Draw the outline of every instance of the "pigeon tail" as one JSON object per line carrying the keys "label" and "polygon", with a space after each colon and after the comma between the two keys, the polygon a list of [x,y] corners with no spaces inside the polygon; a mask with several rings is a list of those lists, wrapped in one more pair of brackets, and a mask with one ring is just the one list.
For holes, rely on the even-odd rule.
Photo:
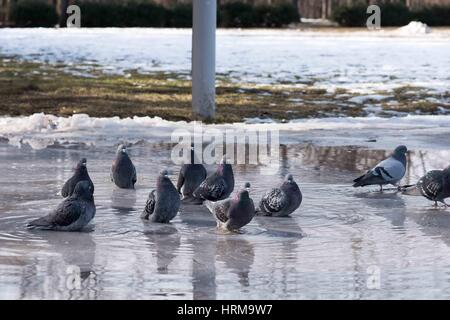
{"label": "pigeon tail", "polygon": [[401,193],[405,195],[416,196],[421,196],[420,190],[418,189],[416,185],[412,185],[410,186],[404,186],[401,191],[403,192]]}
{"label": "pigeon tail", "polygon": [[192,196],[186,196],[180,201],[184,204],[198,205],[202,205],[204,200],[196,198]]}
{"label": "pigeon tail", "polygon": [[388,183],[381,177],[376,175],[374,175],[371,171],[359,177],[352,181],[354,182],[353,187],[362,187],[368,185],[384,184]]}
{"label": "pigeon tail", "polygon": [[214,213],[214,204],[216,204],[212,201],[207,200],[203,202],[203,203],[211,213]]}
{"label": "pigeon tail", "polygon": [[47,220],[46,217],[42,217],[32,221],[27,224],[27,228],[31,230],[36,229],[48,230],[52,229],[53,226],[52,223]]}

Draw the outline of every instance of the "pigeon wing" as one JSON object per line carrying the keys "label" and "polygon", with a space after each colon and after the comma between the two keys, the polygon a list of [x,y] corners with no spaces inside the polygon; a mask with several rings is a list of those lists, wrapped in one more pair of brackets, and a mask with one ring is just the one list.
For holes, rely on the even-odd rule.
{"label": "pigeon wing", "polygon": [[73,199],[67,199],[60,204],[53,213],[52,213],[46,218],[52,225],[57,226],[68,226],[77,221],[84,212],[84,208],[77,200]]}
{"label": "pigeon wing", "polygon": [[152,190],[150,193],[146,203],[146,205],[143,212],[141,216],[142,219],[149,219],[149,216],[153,214],[155,208],[156,202],[156,190]]}
{"label": "pigeon wing", "polygon": [[443,189],[443,172],[438,170],[434,170],[429,172],[423,177],[418,181],[417,186],[422,195],[431,200],[436,199]]}
{"label": "pigeon wing", "polygon": [[194,196],[204,199],[212,201],[216,201],[221,199],[225,192],[227,185],[225,181],[222,177],[213,176],[210,178],[215,177],[215,179],[208,178],[200,184],[200,185],[194,193]]}
{"label": "pigeon wing", "polygon": [[211,203],[212,202],[210,202],[208,207],[215,216],[217,220],[218,220],[224,223],[229,220],[229,209],[231,205],[232,201],[232,199],[227,199],[219,201]]}
{"label": "pigeon wing", "polygon": [[260,205],[260,209],[265,212],[270,213],[275,213],[279,212],[284,209],[287,205],[288,204],[288,200],[285,193],[280,189],[278,188],[274,188],[265,194],[261,200]]}
{"label": "pigeon wing", "polygon": [[389,158],[380,162],[372,171],[375,171],[376,175],[381,176],[386,182],[397,181],[402,179],[405,173],[406,169],[402,163],[394,158],[390,157]]}
{"label": "pigeon wing", "polygon": [[64,198],[69,196],[69,182],[71,180],[69,180],[67,181],[66,181],[62,188],[61,193],[61,194]]}

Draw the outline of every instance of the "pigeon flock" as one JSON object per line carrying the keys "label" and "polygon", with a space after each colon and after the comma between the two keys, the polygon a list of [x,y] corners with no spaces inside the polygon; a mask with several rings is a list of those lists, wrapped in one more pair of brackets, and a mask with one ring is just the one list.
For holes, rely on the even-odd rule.
{"label": "pigeon flock", "polygon": [[[302,194],[291,173],[287,175],[281,185],[266,191],[256,207],[250,196],[251,183],[246,182],[243,188],[230,197],[233,192],[235,183],[232,165],[227,162],[225,155],[214,172],[208,175],[204,166],[195,162],[194,147],[191,147],[191,161],[181,167],[176,188],[169,177],[167,169],[161,172],[156,183],[156,188],[149,193],[148,199],[141,215],[141,219],[157,223],[169,223],[177,214],[182,204],[205,205],[216,219],[218,229],[230,232],[237,231],[251,221],[255,215],[278,217],[287,217],[297,210],[302,202]],[[87,171],[87,161],[84,157],[76,165],[74,175],[62,186],[61,195],[65,198],[51,214],[29,222],[27,228],[32,229],[63,231],[80,231],[94,218],[96,211],[94,199],[94,185]],[[398,182],[405,176],[407,147],[402,145],[396,148],[391,156],[381,162],[354,181],[353,187],[360,187],[379,184],[381,193],[384,185],[392,184],[404,193],[421,195],[434,202],[435,207],[440,202],[449,207],[445,201],[450,195],[450,166],[443,170],[433,170],[427,173],[415,185],[397,186]],[[118,188],[133,189],[137,180],[136,169],[131,160],[124,145],[119,145],[111,169],[111,180]]]}

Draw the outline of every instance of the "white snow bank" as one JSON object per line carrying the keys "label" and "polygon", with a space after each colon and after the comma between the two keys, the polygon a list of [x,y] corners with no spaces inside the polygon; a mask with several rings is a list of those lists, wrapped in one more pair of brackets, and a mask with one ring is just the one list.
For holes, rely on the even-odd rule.
{"label": "white snow bank", "polygon": [[428,34],[432,32],[431,28],[426,24],[418,21],[412,21],[407,25],[400,28],[396,30],[396,32],[402,35],[421,35]]}
{"label": "white snow bank", "polygon": [[[24,142],[30,144],[35,149],[43,148],[56,142],[61,144],[68,143],[79,143],[99,145],[113,145],[118,141],[125,140],[132,143],[139,141],[160,142],[170,142],[172,132],[177,129],[182,129],[192,132],[195,124],[199,123],[181,121],[175,122],[164,120],[158,117],[137,117],[121,119],[117,117],[107,118],[96,118],[83,114],[79,114],[69,117],[60,117],[40,113],[25,117],[0,117],[0,137],[8,139],[10,143],[19,145]],[[378,117],[355,117],[335,118],[303,119],[295,120],[285,123],[280,123],[263,119],[248,119],[247,123],[222,124],[218,125],[205,125],[203,129],[216,129],[223,130],[232,128],[242,130],[278,130],[290,134],[310,132],[317,130],[351,130],[370,130],[374,132],[382,132],[379,130],[388,130],[396,134],[398,130],[434,129],[439,130],[445,129],[450,132],[450,116],[446,115],[435,116],[419,115],[412,115],[403,117],[382,118]],[[356,137],[359,133],[353,133]]]}

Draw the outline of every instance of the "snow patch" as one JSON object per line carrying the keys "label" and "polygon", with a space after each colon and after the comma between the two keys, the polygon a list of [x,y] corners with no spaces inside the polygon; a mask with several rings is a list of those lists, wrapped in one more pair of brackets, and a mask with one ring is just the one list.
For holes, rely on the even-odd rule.
{"label": "snow patch", "polygon": [[380,101],[384,99],[389,98],[389,96],[376,94],[374,94],[370,95],[356,96],[349,99],[348,100],[349,102],[361,104],[369,100]]}
{"label": "snow patch", "polygon": [[431,28],[426,24],[418,21],[412,21],[407,25],[400,28],[396,30],[396,32],[402,35],[421,35],[428,34],[432,32]]}
{"label": "snow patch", "polygon": [[[314,88],[323,88],[331,93],[338,88],[361,94],[373,94],[383,90],[389,91],[402,86],[422,86],[427,89],[442,92],[448,91],[448,76],[450,69],[446,52],[450,52],[450,37],[439,30],[421,37],[388,31],[382,33],[366,31],[359,34],[352,32],[307,32],[296,30],[217,30],[217,73],[228,75],[233,81],[254,83],[262,85],[288,83],[290,87],[314,81]],[[191,67],[191,29],[110,28],[12,29],[5,28],[0,31],[0,56],[16,56],[21,59],[65,66],[67,71],[86,76],[94,70],[127,76],[132,69],[142,73],[163,72],[173,72],[181,76],[189,76]],[[415,23],[400,32],[424,32]]]}
{"label": "snow patch", "polygon": [[[158,142],[170,142],[173,130],[181,129],[193,132],[194,122],[176,121],[169,121],[156,117],[135,117],[122,119],[118,117],[104,118],[90,117],[84,114],[79,114],[68,117],[60,117],[40,113],[24,117],[0,117],[0,138],[8,139],[10,144],[19,145],[24,142],[37,149],[45,147],[56,142],[60,144],[81,143],[85,145],[114,145],[121,140],[125,140],[131,143],[139,141]],[[212,128],[221,130],[232,129],[245,130],[249,129],[256,130],[277,130],[285,132],[306,132],[316,130],[357,130],[362,129],[394,131],[408,129],[408,130],[417,129],[450,130],[450,115],[409,115],[402,117],[381,118],[376,116],[366,117],[352,117],[308,119],[301,119],[284,122],[277,122],[269,118],[250,118],[243,122],[231,124],[205,125],[206,128]]]}

